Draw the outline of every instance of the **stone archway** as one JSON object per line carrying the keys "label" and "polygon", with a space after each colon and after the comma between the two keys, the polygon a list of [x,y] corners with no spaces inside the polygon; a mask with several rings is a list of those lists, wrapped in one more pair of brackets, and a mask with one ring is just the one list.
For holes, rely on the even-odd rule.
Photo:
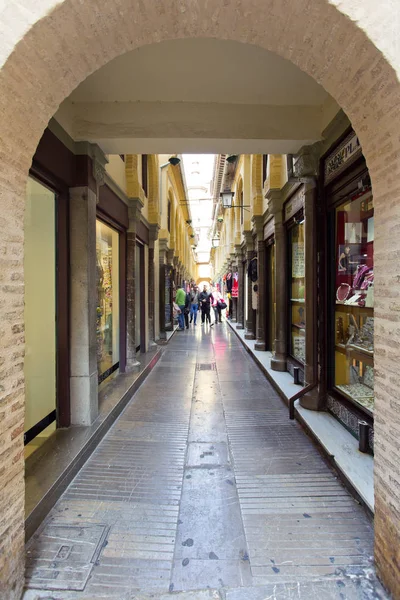
{"label": "stone archway", "polygon": [[196,284],[198,287],[200,283],[203,282],[208,282],[206,283],[211,284],[213,280],[209,277],[200,277],[196,279]]}
{"label": "stone archway", "polygon": [[118,55],[145,44],[181,37],[212,37],[254,44],[272,51],[290,60],[324,86],[349,116],[360,138],[373,182],[376,211],[376,326],[376,556],[379,571],[394,593],[400,593],[397,569],[399,563],[400,531],[399,523],[400,500],[395,481],[389,476],[397,469],[393,457],[399,455],[396,442],[400,429],[397,368],[400,339],[398,290],[399,286],[398,257],[400,242],[396,234],[400,219],[398,180],[400,172],[400,87],[397,75],[400,71],[400,55],[397,42],[399,32],[393,24],[400,23],[400,4],[347,0],[291,0],[285,4],[275,0],[179,1],[165,7],[156,0],[136,4],[134,0],[119,0],[107,3],[96,0],[39,0],[34,3],[9,3],[2,13],[4,34],[0,57],[2,67],[0,75],[0,169],[2,286],[0,290],[1,326],[0,358],[3,369],[1,385],[1,485],[3,492],[0,507],[3,516],[0,535],[7,550],[0,557],[1,586],[0,596],[19,597],[23,579],[23,453],[22,440],[24,409],[23,354],[23,221],[26,178],[33,154],[46,125],[62,101],[83,79]]}

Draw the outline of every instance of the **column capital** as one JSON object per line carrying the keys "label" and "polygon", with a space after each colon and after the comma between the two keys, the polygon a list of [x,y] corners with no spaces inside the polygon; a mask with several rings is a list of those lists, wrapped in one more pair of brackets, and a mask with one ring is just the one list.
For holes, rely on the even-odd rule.
{"label": "column capital", "polygon": [[157,240],[160,229],[160,226],[157,224],[149,224],[149,241],[154,247],[154,242]]}
{"label": "column capital", "polygon": [[140,221],[141,213],[144,204],[141,199],[137,197],[128,197],[128,207],[129,227],[128,231],[136,233],[137,223]]}
{"label": "column capital", "polygon": [[316,142],[315,144],[303,146],[294,158],[294,176],[302,180],[309,178],[317,178],[319,171],[319,161],[322,146],[321,142]]}
{"label": "column capital", "polygon": [[257,240],[258,241],[263,239],[263,229],[264,217],[261,215],[254,215],[251,220],[253,231],[253,235],[255,235]]}
{"label": "column capital", "polygon": [[244,238],[241,245],[244,251],[246,251],[253,250],[254,244],[253,235],[251,231],[246,231],[242,234]]}
{"label": "column capital", "polygon": [[268,201],[268,210],[269,214],[276,218],[282,215],[284,200],[282,195],[281,190],[274,189],[270,189],[267,193],[266,197]]}
{"label": "column capital", "polygon": [[168,240],[165,238],[161,238],[158,240],[159,248],[159,262],[161,265],[165,263],[166,256],[168,249]]}
{"label": "column capital", "polygon": [[235,245],[235,254],[238,260],[241,261],[243,258],[243,248],[242,244],[239,244]]}

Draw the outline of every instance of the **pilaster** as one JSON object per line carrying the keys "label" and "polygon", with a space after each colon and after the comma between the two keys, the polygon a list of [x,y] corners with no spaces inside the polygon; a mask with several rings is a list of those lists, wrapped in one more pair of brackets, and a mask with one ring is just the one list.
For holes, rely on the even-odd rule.
{"label": "pilaster", "polygon": [[[253,283],[250,278],[251,277],[246,276],[246,281],[244,284],[245,293],[247,296],[247,314],[244,315],[245,325],[245,339],[251,340],[255,340],[253,319],[254,313],[252,306]],[[254,256],[254,243],[252,233],[246,230],[243,234],[244,240],[242,245],[244,254],[246,258],[247,267]]]}
{"label": "pilaster", "polygon": [[235,248],[237,257],[238,269],[239,287],[237,303],[237,329],[244,329],[244,296],[245,284],[244,277],[245,279],[244,258],[243,251],[241,245],[237,245]]}
{"label": "pilaster", "polygon": [[286,232],[283,220],[283,200],[280,190],[271,190],[267,192],[268,205],[270,213],[274,216],[275,234],[275,282],[276,304],[275,337],[275,350],[274,355],[271,361],[271,369],[278,371],[286,371],[287,367],[287,267]]}
{"label": "pilaster", "polygon": [[258,279],[257,283],[258,289],[258,301],[256,315],[256,337],[255,350],[259,350],[264,351],[266,348],[265,335],[265,315],[266,311],[265,292],[265,244],[263,238],[263,216],[252,216],[253,236],[255,240],[257,255]]}
{"label": "pilaster", "polygon": [[141,198],[129,198],[128,203],[128,207],[129,225],[127,235],[127,286],[126,290],[127,308],[127,364],[126,368],[127,372],[137,369],[140,365],[136,357],[136,302],[135,298],[136,294],[136,251],[137,253],[136,239],[137,225],[140,221],[141,212],[143,205]]}
{"label": "pilaster", "polygon": [[160,238],[159,241],[159,329],[160,341],[161,343],[166,342],[167,337],[166,334],[166,327],[165,314],[166,302],[165,279],[165,270],[167,266],[168,254],[169,251],[168,246],[168,240],[164,238]]}
{"label": "pilaster", "polygon": [[157,239],[160,228],[158,224],[149,224],[149,238],[148,261],[148,283],[149,287],[148,294],[148,308],[149,330],[149,347],[154,346],[155,344],[155,278],[156,274],[155,263],[154,246]]}
{"label": "pilaster", "polygon": [[96,193],[87,186],[70,188],[70,256],[71,302],[70,306],[71,324],[70,399],[71,403],[71,425],[91,426],[98,414],[98,382],[96,325],[97,307],[96,228],[96,206],[97,198]]}

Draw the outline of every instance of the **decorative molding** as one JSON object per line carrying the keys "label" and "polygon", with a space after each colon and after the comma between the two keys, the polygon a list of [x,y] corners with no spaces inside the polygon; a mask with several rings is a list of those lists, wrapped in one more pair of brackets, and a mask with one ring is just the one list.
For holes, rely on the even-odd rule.
{"label": "decorative molding", "polygon": [[137,223],[141,220],[141,213],[143,206],[143,201],[139,198],[128,198],[128,205],[129,227],[128,231],[136,233],[136,227]]}
{"label": "decorative molding", "polygon": [[[160,231],[160,228],[158,224],[148,224],[149,234],[149,240],[152,244],[154,248],[154,243],[157,239]],[[143,216],[142,219],[143,221]]]}
{"label": "decorative molding", "polygon": [[301,179],[312,177],[314,178],[318,177],[319,171],[319,160],[321,152],[321,144],[318,142],[312,145],[302,147],[294,159],[294,177]]}
{"label": "decorative molding", "polygon": [[254,215],[251,220],[252,226],[252,230],[253,236],[256,236],[257,240],[258,241],[262,239],[263,239],[263,215]]}

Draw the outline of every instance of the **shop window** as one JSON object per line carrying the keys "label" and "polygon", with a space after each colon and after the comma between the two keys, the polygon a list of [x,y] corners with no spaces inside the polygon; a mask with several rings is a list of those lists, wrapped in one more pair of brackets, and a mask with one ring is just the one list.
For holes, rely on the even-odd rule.
{"label": "shop window", "polygon": [[147,198],[148,196],[148,156],[147,154],[143,154],[141,163],[142,169],[142,188]]}
{"label": "shop window", "polygon": [[96,220],[96,247],[97,269],[97,350],[98,382],[102,382],[119,368],[119,236],[118,232],[101,221]]}
{"label": "shop window", "polygon": [[334,387],[348,399],[370,412],[373,412],[374,402],[374,335],[374,213],[372,192],[369,181],[361,180],[356,193],[350,194],[335,210],[335,246],[334,250],[335,280],[335,316]]}
{"label": "shop window", "polygon": [[289,354],[301,364],[305,363],[306,318],[305,305],[305,255],[304,232],[304,220],[301,214],[295,217],[293,224],[288,231],[290,269],[289,294],[290,292],[289,315],[290,334],[289,339]]}
{"label": "shop window", "polygon": [[267,308],[267,340],[266,349],[275,352],[275,340],[276,318],[276,298],[275,275],[275,244],[272,240],[266,247],[266,259],[267,275],[266,279],[267,285],[267,300],[266,304]]}
{"label": "shop window", "polygon": [[30,177],[28,180],[25,210],[25,237],[24,260],[25,282],[25,356],[24,367],[26,400],[25,419],[25,429],[26,457],[45,441],[56,428],[56,253],[56,198],[54,192]]}
{"label": "shop window", "polygon": [[167,214],[167,223],[168,231],[170,234],[171,230],[171,203],[172,202],[168,201]]}

